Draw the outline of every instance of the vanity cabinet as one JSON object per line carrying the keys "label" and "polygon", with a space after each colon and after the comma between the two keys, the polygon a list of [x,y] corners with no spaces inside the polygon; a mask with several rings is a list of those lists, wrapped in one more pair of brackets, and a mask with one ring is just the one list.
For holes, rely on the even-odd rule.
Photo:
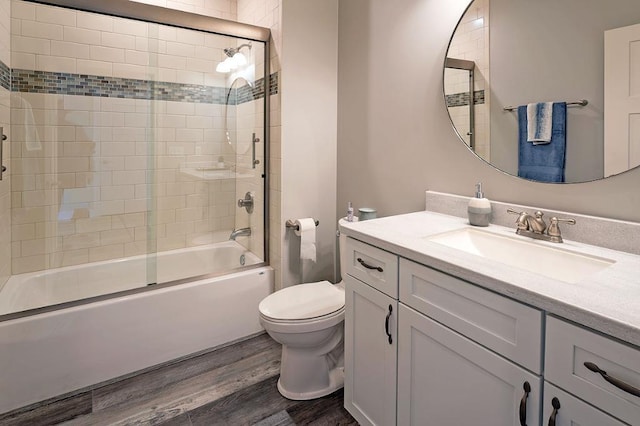
{"label": "vanity cabinet", "polygon": [[397,256],[349,238],[347,242],[347,258],[350,262],[344,267],[348,274],[344,277],[345,285],[345,378],[344,395],[345,407],[361,425],[394,425],[396,421],[396,402],[397,334]]}
{"label": "vanity cabinet", "polygon": [[345,336],[345,407],[362,425],[493,425],[563,426],[567,425],[599,426],[640,425],[640,352],[637,348],[548,314],[541,310],[492,292],[443,272],[348,237],[347,242]]}
{"label": "vanity cabinet", "polygon": [[398,336],[398,425],[442,425],[485,424],[510,426],[519,424],[538,425],[540,420],[541,388],[541,335],[542,315],[540,311],[494,294],[458,279],[405,259],[400,259],[399,288],[400,298]]}

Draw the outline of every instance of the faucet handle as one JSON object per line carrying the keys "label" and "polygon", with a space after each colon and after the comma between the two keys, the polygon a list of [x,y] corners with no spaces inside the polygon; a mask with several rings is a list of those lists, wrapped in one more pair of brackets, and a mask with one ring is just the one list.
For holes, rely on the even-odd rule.
{"label": "faucet handle", "polygon": [[556,222],[567,223],[573,225],[577,224],[576,223],[576,220],[572,218],[562,218],[552,217],[551,220],[551,222]]}
{"label": "faucet handle", "polygon": [[576,220],[572,218],[567,219],[563,218],[552,217],[550,220],[550,224],[547,230],[547,234],[551,237],[554,242],[562,242],[562,238],[560,229],[558,225],[560,222],[565,223],[572,225],[576,225]]}
{"label": "faucet handle", "polygon": [[528,213],[523,211],[519,212],[510,208],[506,211],[511,214],[517,215],[519,216],[517,220],[516,219],[517,227],[518,229],[522,230],[526,230],[528,229],[528,225],[527,218],[529,215]]}
{"label": "faucet handle", "polygon": [[520,215],[524,213],[527,213],[525,212],[521,212],[514,210],[510,208],[509,209],[508,207],[507,212],[511,214]]}

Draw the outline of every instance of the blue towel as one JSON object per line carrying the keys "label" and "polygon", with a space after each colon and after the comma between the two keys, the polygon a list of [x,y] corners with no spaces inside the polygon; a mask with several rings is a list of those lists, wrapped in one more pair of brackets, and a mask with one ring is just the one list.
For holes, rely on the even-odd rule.
{"label": "blue towel", "polygon": [[550,143],[535,145],[527,140],[528,133],[527,112],[527,106],[518,106],[519,133],[519,151],[518,176],[524,178],[542,182],[565,182],[566,127],[566,102],[553,103],[552,120],[552,135]]}

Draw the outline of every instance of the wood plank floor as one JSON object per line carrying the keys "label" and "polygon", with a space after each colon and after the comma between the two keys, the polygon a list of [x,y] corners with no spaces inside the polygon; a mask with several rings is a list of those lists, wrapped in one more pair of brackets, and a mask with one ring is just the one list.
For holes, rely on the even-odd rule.
{"label": "wood plank floor", "polygon": [[286,426],[293,425],[358,425],[343,407],[343,391],[338,391],[326,397],[310,401],[291,401],[281,396],[276,387],[279,371],[281,347],[265,333],[256,337],[198,356],[170,364],[54,402],[29,407],[0,415],[0,425],[128,425],[163,425],[167,426],[230,425]]}

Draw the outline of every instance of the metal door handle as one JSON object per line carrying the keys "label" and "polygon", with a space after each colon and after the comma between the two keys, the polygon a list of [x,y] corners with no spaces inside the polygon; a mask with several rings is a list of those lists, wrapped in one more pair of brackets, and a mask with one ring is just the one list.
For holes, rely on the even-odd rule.
{"label": "metal door handle", "polygon": [[519,418],[521,426],[527,426],[526,422],[527,414],[527,402],[528,396],[531,391],[531,387],[529,382],[524,381],[523,387],[524,393],[520,403],[519,410]]}
{"label": "metal door handle", "polygon": [[602,370],[595,364],[591,362],[584,362],[584,366],[591,371],[599,374],[608,382],[620,389],[626,392],[635,396],[640,397],[640,389],[628,384],[621,380],[614,377],[609,376],[606,371]]}
{"label": "metal door handle", "polygon": [[255,169],[257,164],[261,161],[256,159],[256,143],[260,142],[260,138],[256,138],[256,134],[254,132],[252,135],[252,168]]}
{"label": "metal door handle", "polygon": [[2,166],[3,160],[3,141],[7,140],[7,136],[3,133],[3,127],[0,127],[0,176],[0,180],[1,182],[3,176],[2,175],[7,169],[3,164]]}
{"label": "metal door handle", "polygon": [[552,403],[553,411],[549,419],[548,426],[556,426],[556,418],[559,410],[561,406],[559,400],[555,396],[552,400]]}
{"label": "metal door handle", "polygon": [[357,258],[357,260],[361,265],[367,269],[376,270],[380,272],[383,272],[383,268],[379,266],[373,266],[366,263],[363,259],[359,258]]}
{"label": "metal door handle", "polygon": [[385,331],[388,338],[388,344],[392,344],[393,341],[392,336],[389,329],[390,322],[390,318],[392,314],[392,305],[390,304],[388,308],[388,314],[386,315],[385,324]]}

